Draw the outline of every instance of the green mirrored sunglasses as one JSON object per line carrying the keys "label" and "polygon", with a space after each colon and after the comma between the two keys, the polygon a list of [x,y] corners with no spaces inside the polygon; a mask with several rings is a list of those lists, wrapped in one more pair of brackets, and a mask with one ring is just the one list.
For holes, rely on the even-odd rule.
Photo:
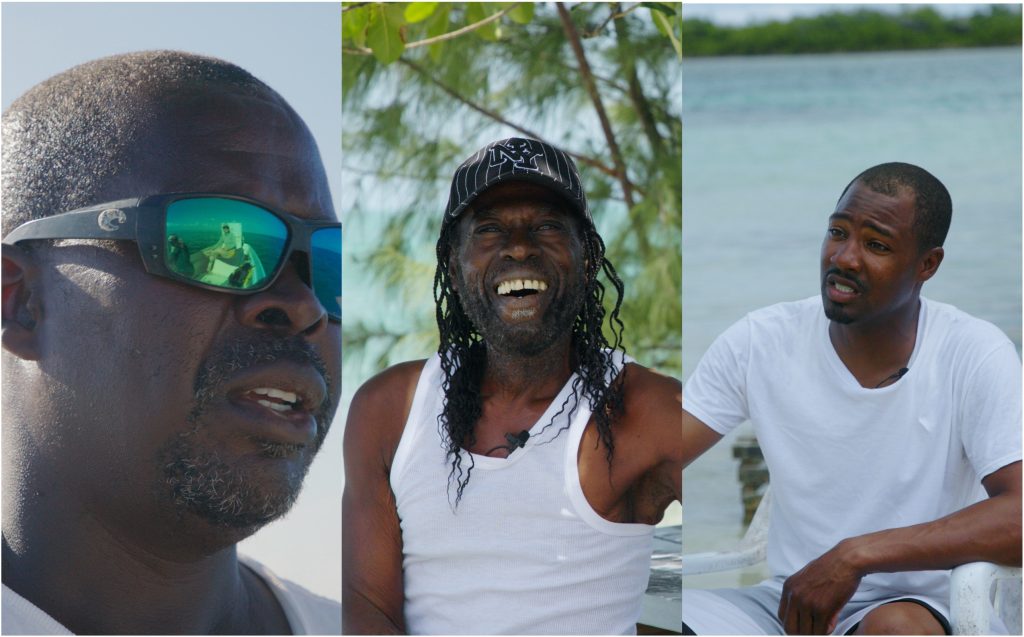
{"label": "green mirrored sunglasses", "polygon": [[136,241],[146,272],[209,290],[244,295],[260,292],[271,286],[295,252],[305,253],[307,259],[298,268],[303,281],[310,287],[330,318],[341,321],[341,226],[340,222],[303,219],[248,198],[228,194],[190,193],[186,194],[164,194],[104,203],[31,221],[19,226],[3,239],[4,245],[38,239],[103,239]]}

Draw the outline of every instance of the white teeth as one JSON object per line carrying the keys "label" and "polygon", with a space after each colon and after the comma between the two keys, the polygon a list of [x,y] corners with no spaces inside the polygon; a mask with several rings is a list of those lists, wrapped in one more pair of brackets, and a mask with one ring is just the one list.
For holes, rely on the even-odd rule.
{"label": "white teeth", "polygon": [[292,411],[292,404],[286,404],[276,403],[269,401],[260,399],[256,402],[261,405],[275,411],[281,412],[288,411]]}
{"label": "white teeth", "polygon": [[851,287],[834,282],[833,284],[836,289],[841,292],[846,293],[851,293],[855,290]]}
{"label": "white teeth", "polygon": [[500,295],[507,295],[514,291],[525,290],[545,291],[548,287],[546,282],[538,280],[531,280],[518,279],[501,282],[498,286],[496,291]]}
{"label": "white teeth", "polygon": [[274,388],[256,388],[251,390],[254,394],[265,395],[290,403],[296,403],[298,400],[298,395],[294,393]]}

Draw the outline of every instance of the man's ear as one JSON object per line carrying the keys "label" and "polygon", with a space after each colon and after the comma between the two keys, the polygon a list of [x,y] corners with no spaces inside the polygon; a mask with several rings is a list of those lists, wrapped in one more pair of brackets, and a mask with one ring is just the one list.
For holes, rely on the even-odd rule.
{"label": "man's ear", "polygon": [[2,345],[3,349],[24,360],[39,360],[41,350],[37,326],[42,316],[39,285],[38,268],[32,256],[19,246],[4,245],[2,251]]}
{"label": "man's ear", "polygon": [[919,278],[922,283],[928,280],[934,276],[938,269],[944,257],[944,249],[941,247],[933,247],[925,252],[922,256],[920,263]]}

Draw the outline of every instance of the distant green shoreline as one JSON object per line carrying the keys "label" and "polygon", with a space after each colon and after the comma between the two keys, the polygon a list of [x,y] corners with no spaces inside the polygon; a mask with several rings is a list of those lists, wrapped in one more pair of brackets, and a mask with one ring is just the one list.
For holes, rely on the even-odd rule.
{"label": "distant green shoreline", "polygon": [[729,56],[882,51],[1005,46],[1021,45],[1021,5],[992,5],[969,16],[948,18],[927,5],[908,8],[896,14],[869,9],[861,9],[851,12],[834,11],[811,17],[797,17],[783,22],[775,21],[737,27],[717,25],[704,19],[685,19],[685,5],[682,32],[683,57]]}

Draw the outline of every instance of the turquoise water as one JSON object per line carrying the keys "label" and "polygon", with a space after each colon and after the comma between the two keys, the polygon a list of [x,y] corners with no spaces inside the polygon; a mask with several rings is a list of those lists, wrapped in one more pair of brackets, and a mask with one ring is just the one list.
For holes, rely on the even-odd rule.
{"label": "turquoise water", "polygon": [[[953,196],[954,212],[944,261],[936,277],[925,285],[924,295],[950,303],[996,324],[1021,347],[1021,54],[1019,49],[976,50],[684,60],[684,139],[683,248],[684,376],[689,374],[714,337],[749,311],[778,301],[797,299],[819,293],[818,255],[827,217],[846,183],[864,168],[890,160],[919,164],[940,178]],[[684,553],[721,548],[735,542],[741,533],[741,509],[731,435],[691,466],[685,476]],[[738,577],[689,577],[684,586],[731,585]],[[760,573],[747,573],[745,581],[758,580]]]}

